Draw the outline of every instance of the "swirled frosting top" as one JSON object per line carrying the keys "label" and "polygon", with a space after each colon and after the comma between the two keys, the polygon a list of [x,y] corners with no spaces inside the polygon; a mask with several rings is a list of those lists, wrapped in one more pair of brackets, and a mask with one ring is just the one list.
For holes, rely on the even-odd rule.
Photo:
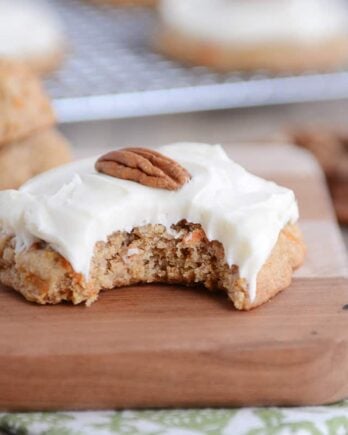
{"label": "swirled frosting top", "polygon": [[175,160],[190,172],[192,178],[179,190],[171,191],[145,186],[132,181],[124,180],[96,172],[94,166],[96,157],[75,162],[47,172],[34,178],[23,186],[19,191],[11,190],[0,192],[0,227],[3,232],[16,235],[16,252],[24,250],[38,239],[44,240],[69,261],[76,272],[80,272],[88,279],[90,264],[96,242],[106,241],[108,236],[116,231],[131,231],[133,227],[149,224],[162,224],[168,228],[182,219],[201,224],[209,240],[218,240],[223,244],[227,264],[239,266],[240,276],[247,280],[251,302],[255,297],[257,275],[270,254],[283,227],[298,220],[298,209],[294,193],[290,190],[251,174],[229,158],[221,146],[193,143],[179,143],[160,147],[158,151]]}

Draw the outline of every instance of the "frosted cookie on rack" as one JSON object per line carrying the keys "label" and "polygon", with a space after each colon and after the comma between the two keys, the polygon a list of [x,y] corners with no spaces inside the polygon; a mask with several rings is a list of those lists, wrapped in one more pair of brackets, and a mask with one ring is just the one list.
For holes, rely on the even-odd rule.
{"label": "frosted cookie on rack", "polygon": [[348,15],[346,2],[342,0],[167,0],[161,0],[160,9],[162,28],[156,45],[163,53],[187,63],[207,66],[220,71],[241,70],[249,71],[263,69],[276,72],[289,71],[298,72],[309,69],[325,70],[346,64],[348,60]]}
{"label": "frosted cookie on rack", "polygon": [[51,104],[38,79],[28,67],[17,62],[5,60],[0,62],[0,189],[16,188],[33,176],[60,164],[67,163],[71,158],[70,148],[67,142],[55,129],[55,119]]}
{"label": "frosted cookie on rack", "polygon": [[24,62],[33,69],[37,73],[46,73],[51,71],[58,67],[64,57],[65,47],[65,39],[61,24],[58,18],[51,9],[47,5],[40,1],[20,0],[0,0],[0,59],[5,58],[12,59]]}
{"label": "frosted cookie on rack", "polygon": [[96,300],[100,291],[140,283],[176,283],[186,285],[202,284],[209,289],[225,291],[237,309],[248,310],[264,303],[290,285],[293,272],[303,261],[305,249],[297,224],[298,208],[293,191],[250,174],[229,158],[221,146],[191,143],[165,145],[157,150],[138,148],[127,148],[60,167],[34,178],[17,191],[9,190],[0,192],[0,282],[22,293],[28,300],[43,304],[54,304],[63,301],[91,303]]}

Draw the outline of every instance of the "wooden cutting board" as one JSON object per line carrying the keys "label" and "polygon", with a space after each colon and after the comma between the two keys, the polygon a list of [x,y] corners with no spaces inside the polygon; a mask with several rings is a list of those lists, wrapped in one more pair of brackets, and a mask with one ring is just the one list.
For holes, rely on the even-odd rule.
{"label": "wooden cutting board", "polygon": [[214,294],[206,290],[164,285],[132,287],[105,292],[92,307],[64,305],[38,306],[27,302],[12,290],[0,288],[0,410],[81,409],[139,407],[168,407],[324,404],[348,397],[348,287],[345,252],[334,217],[321,172],[306,152],[285,146],[243,146],[228,147],[230,154],[249,169],[294,189],[298,197],[301,213],[301,224],[308,247],[307,263],[296,273],[292,286],[260,308],[248,313],[235,311],[224,294]]}

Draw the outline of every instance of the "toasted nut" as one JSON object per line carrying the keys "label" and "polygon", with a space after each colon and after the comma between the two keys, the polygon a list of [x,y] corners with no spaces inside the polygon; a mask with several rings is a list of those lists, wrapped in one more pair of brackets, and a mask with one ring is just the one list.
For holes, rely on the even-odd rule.
{"label": "toasted nut", "polygon": [[170,190],[177,190],[191,179],[189,172],[175,161],[154,150],[142,148],[125,148],[119,150],[110,152],[100,157],[97,161],[95,166],[96,170],[105,174],[118,178],[137,182],[141,184],[155,188],[160,188]]}

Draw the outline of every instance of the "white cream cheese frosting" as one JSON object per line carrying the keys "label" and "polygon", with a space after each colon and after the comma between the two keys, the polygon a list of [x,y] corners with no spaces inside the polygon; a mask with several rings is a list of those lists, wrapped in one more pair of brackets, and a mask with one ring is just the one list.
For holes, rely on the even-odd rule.
{"label": "white cream cheese frosting", "polygon": [[220,43],[256,44],[263,43],[310,43],[341,36],[347,36],[347,28],[348,20],[347,3],[343,0],[193,0],[162,0],[160,4],[161,15],[164,23],[173,30],[198,39]]}
{"label": "white cream cheese frosting", "polygon": [[44,4],[40,1],[24,0],[0,0],[0,56],[2,57],[25,60],[35,57],[52,56],[56,51],[61,50],[64,44],[64,38],[60,22],[51,10]]}
{"label": "white cream cheese frosting", "polygon": [[229,158],[221,146],[193,143],[180,143],[161,147],[157,150],[178,162],[190,172],[192,179],[176,192],[148,187],[132,181],[123,180],[96,172],[94,167],[97,157],[82,160],[49,171],[30,180],[18,191],[11,190],[0,192],[0,226],[3,232],[16,236],[16,252],[22,252],[38,239],[44,240],[70,262],[75,271],[81,273],[88,279],[91,260],[96,242],[106,241],[108,236],[116,231],[131,231],[133,227],[149,224],[162,224],[167,228],[183,219],[201,224],[209,240],[218,240],[224,245],[226,263],[239,265],[240,276],[247,279],[250,299],[254,300],[256,293],[256,280],[258,273],[270,254],[282,229],[289,223],[295,222],[298,218],[297,203],[293,192],[249,173]]}

